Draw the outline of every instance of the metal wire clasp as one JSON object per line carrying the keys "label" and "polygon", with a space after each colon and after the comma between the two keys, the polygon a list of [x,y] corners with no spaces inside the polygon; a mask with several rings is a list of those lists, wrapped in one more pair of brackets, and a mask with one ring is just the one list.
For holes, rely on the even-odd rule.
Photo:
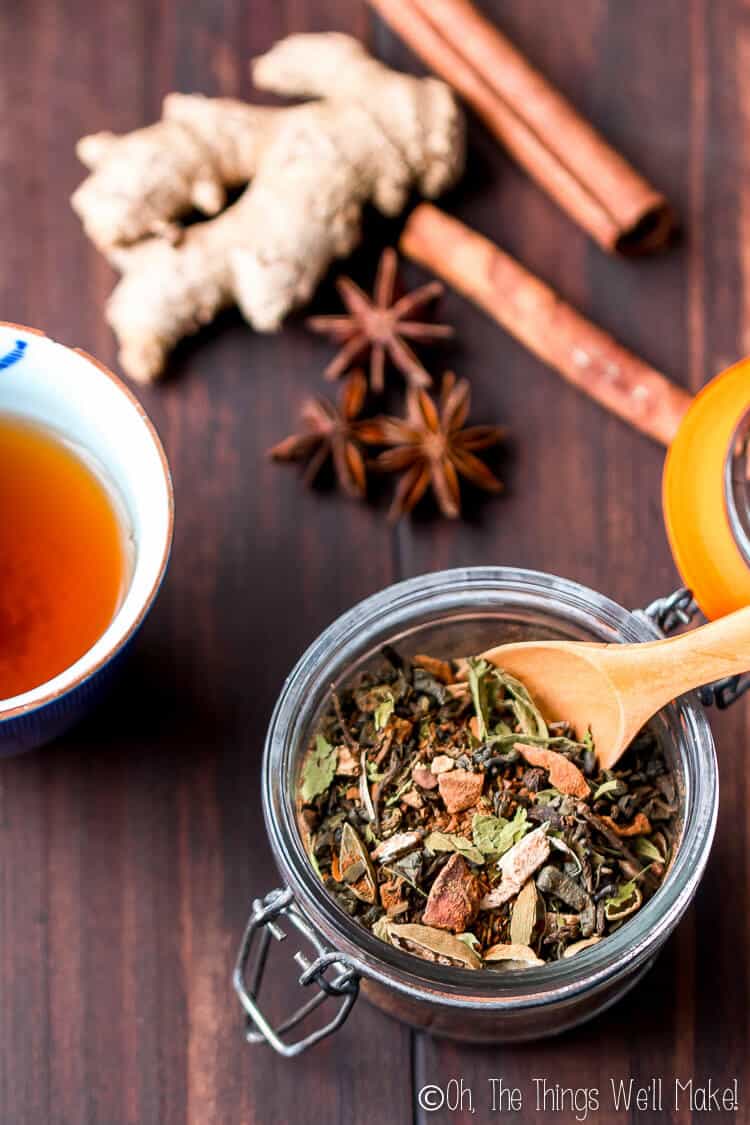
{"label": "metal wire clasp", "polygon": [[[651,620],[662,633],[666,635],[672,632],[681,624],[687,625],[701,612],[689,589],[681,587],[670,595],[654,600],[642,613]],[[727,677],[700,688],[698,694],[702,704],[706,706],[714,705],[720,710],[726,709],[750,689],[750,674],[745,673]]]}
{"label": "metal wire clasp", "polygon": [[[294,1057],[339,1028],[346,1019],[358,995],[359,976],[354,966],[345,955],[329,950],[306,920],[294,901],[293,891],[287,888],[273,890],[262,899],[256,899],[244,934],[233,976],[233,985],[246,1013],[246,1040],[251,1043],[267,1042],[283,1057]],[[257,999],[263,977],[271,940],[284,941],[289,935],[276,921],[282,916],[313,946],[316,956],[311,960],[299,949],[293,958],[302,971],[298,981],[301,986],[318,985],[316,993],[275,1029],[260,1010]],[[291,1043],[282,1037],[300,1023],[329,997],[342,1000],[334,1016],[326,1025]],[[336,973],[329,979],[329,970]],[[251,963],[254,945],[256,953]]]}

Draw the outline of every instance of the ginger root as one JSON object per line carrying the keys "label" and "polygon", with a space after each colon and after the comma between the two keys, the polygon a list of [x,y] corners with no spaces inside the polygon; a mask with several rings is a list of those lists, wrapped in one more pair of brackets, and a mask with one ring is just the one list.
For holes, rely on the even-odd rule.
{"label": "ginger root", "polygon": [[[400,74],[373,59],[357,40],[338,33],[292,35],[252,64],[256,86],[279,94],[320,99],[284,109],[251,106],[234,100],[172,94],[165,98],[162,121],[128,135],[98,134],[79,141],[78,155],[92,171],[71,200],[89,236],[123,274],[110,299],[106,315],[119,340],[121,367],[134,379],[149,381],[162,373],[168,353],[179,340],[212,320],[219,310],[236,302],[249,323],[259,331],[274,331],[293,308],[308,301],[334,258],[347,256],[360,239],[363,207],[369,201],[387,216],[401,212],[413,187],[432,198],[453,184],[464,167],[463,120],[453,94],[443,82]],[[222,211],[226,189],[251,182],[234,204]],[[196,208],[212,218],[182,227],[178,220]]]}

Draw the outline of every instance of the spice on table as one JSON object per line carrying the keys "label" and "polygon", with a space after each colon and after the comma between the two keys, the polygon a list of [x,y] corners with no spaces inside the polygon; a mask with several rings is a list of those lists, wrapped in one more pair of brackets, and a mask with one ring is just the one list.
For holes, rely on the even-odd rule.
{"label": "spice on table", "polygon": [[371,298],[349,277],[340,277],[335,284],[347,310],[346,314],[308,317],[307,325],[313,331],[330,337],[341,345],[341,350],[323,373],[328,380],[338,379],[369,351],[370,357],[370,385],[373,392],[380,393],[384,390],[386,357],[401,372],[410,386],[428,386],[432,378],[406,340],[429,343],[454,337],[452,326],[417,320],[413,318],[444,292],[441,282],[433,281],[395,300],[398,269],[398,259],[395,249],[388,247],[382,252]]}
{"label": "spice on table", "polygon": [[505,436],[506,430],[500,426],[480,425],[464,428],[470,410],[470,385],[466,379],[457,380],[452,373],[447,373],[443,378],[438,404],[423,388],[410,389],[407,396],[407,412],[404,418],[384,416],[362,424],[360,434],[364,443],[391,446],[374,459],[373,466],[381,471],[402,473],[389,514],[390,520],[396,520],[414,508],[431,485],[442,514],[448,518],[458,518],[461,508],[459,475],[485,491],[497,493],[502,490],[502,483],[475,454],[479,451],[499,444]]}
{"label": "spice on table", "polygon": [[291,435],[274,446],[269,452],[269,456],[278,461],[307,460],[305,482],[312,483],[328,459],[332,460],[338,482],[343,491],[355,498],[363,498],[366,491],[366,473],[364,461],[358,444],[356,420],[363,406],[367,390],[367,380],[362,372],[354,372],[341,388],[338,406],[321,396],[306,399],[303,404],[301,414],[305,429],[302,433]]}
{"label": "spice on table", "polygon": [[[387,648],[379,665],[333,695],[305,757],[298,794],[299,824],[311,862],[339,907],[385,942],[442,966],[515,972],[583,952],[627,922],[658,889],[673,852],[678,810],[676,787],[660,744],[648,730],[641,732],[614,770],[600,771],[589,733],[580,740],[564,721],[548,724],[522,683],[481,659],[455,660],[419,655],[410,660]],[[342,774],[342,763],[360,761],[360,786]]]}
{"label": "spice on table", "polygon": [[691,402],[691,396],[578,312],[542,281],[487,238],[430,204],[417,205],[405,227],[399,244],[403,253],[439,276],[458,291],[481,307],[515,338],[562,377],[641,432],[669,446]]}
{"label": "spice on table", "polygon": [[666,199],[595,131],[502,33],[467,0],[370,0],[371,5],[429,66],[457,90],[527,173],[577,222],[607,250],[628,253],[650,251],[665,245],[675,228],[675,217]]}
{"label": "spice on table", "polygon": [[[83,138],[76,151],[91,172],[71,201],[87,233],[122,275],[108,303],[107,318],[118,339],[120,361],[128,376],[145,382],[159,377],[176,342],[212,321],[221,309],[236,303],[247,321],[258,331],[276,331],[292,309],[308,302],[333,261],[350,253],[361,237],[364,206],[369,203],[391,218],[404,209],[413,188],[433,199],[455,183],[463,168],[465,153],[463,116],[453,92],[443,82],[405,75],[375,60],[355,37],[336,33],[289,35],[252,63],[255,87],[284,96],[314,99],[284,108],[252,105],[232,99],[168,95],[160,122],[121,136],[106,132]],[[182,223],[195,206],[209,217],[204,222]],[[224,208],[227,187],[245,187],[238,199]]]}

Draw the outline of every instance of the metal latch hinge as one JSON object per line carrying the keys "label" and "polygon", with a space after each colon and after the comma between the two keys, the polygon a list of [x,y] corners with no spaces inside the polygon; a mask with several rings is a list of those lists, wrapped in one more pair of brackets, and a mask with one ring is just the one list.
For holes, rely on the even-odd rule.
{"label": "metal latch hinge", "polygon": [[[268,1042],[280,1055],[294,1057],[339,1028],[347,1017],[358,995],[359,974],[346,956],[328,949],[294,903],[293,891],[286,889],[272,891],[263,898],[254,901],[234,971],[233,984],[246,1014],[246,1040],[252,1043]],[[315,955],[312,959],[298,949],[293,958],[301,970],[298,983],[304,987],[317,986],[315,993],[290,1016],[274,1029],[259,1007],[258,998],[272,938],[280,943],[289,936],[280,924],[280,920],[290,923],[313,947]],[[332,1019],[322,1027],[295,1041],[283,1038],[328,998],[340,999],[341,1003]]]}

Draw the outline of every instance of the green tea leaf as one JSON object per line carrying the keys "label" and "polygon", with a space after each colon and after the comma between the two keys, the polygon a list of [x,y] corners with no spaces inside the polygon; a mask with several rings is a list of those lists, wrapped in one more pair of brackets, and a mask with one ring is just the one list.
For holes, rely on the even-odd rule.
{"label": "green tea leaf", "polygon": [[605,912],[608,918],[619,913],[633,899],[637,892],[636,881],[637,880],[633,879],[620,885],[616,892],[605,900]]}
{"label": "green tea leaf", "polygon": [[534,795],[537,802],[548,801],[562,796],[559,790],[553,787],[537,791]]}
{"label": "green tea leaf", "polygon": [[641,836],[636,838],[634,845],[634,849],[637,855],[642,858],[651,860],[658,863],[662,863],[666,862],[666,857],[662,856],[654,844],[646,836]]}
{"label": "green tea leaf", "polygon": [[494,677],[502,686],[512,711],[521,730],[524,734],[545,739],[549,737],[548,727],[541,713],[524,685],[514,677],[498,669],[494,669]]}
{"label": "green tea leaf", "polygon": [[605,900],[605,914],[610,920],[623,912],[630,902],[641,896],[637,884],[638,880],[648,871],[651,864],[641,870],[635,877],[628,881],[619,885],[617,891]]}
{"label": "green tea leaf", "polygon": [[386,726],[390,717],[394,710],[395,702],[392,695],[388,695],[375,709],[374,716],[375,727],[379,731],[383,730]]}
{"label": "green tea leaf", "polygon": [[475,814],[472,823],[472,832],[475,845],[486,858],[497,859],[523,838],[530,826],[527,821],[526,809],[519,806],[512,820],[487,814]]}
{"label": "green tea leaf", "polygon": [[482,851],[472,845],[470,841],[461,836],[435,831],[430,834],[424,841],[425,847],[429,850],[435,852],[456,852],[471,862],[477,864],[484,864],[484,857]]}
{"label": "green tea leaf", "polygon": [[597,789],[594,794],[593,798],[594,802],[607,793],[617,789],[621,783],[616,779],[611,779],[602,783]]}
{"label": "green tea leaf", "polygon": [[305,761],[302,772],[302,783],[300,789],[300,794],[304,802],[309,802],[329,788],[334,778],[338,757],[338,752],[322,735],[317,734],[315,744],[315,748],[309,752]]}
{"label": "green tea leaf", "polygon": [[467,661],[469,683],[477,721],[480,741],[484,741],[487,737],[489,729],[490,707],[487,691],[487,682],[488,674],[491,670],[491,665],[485,660],[472,658]]}

